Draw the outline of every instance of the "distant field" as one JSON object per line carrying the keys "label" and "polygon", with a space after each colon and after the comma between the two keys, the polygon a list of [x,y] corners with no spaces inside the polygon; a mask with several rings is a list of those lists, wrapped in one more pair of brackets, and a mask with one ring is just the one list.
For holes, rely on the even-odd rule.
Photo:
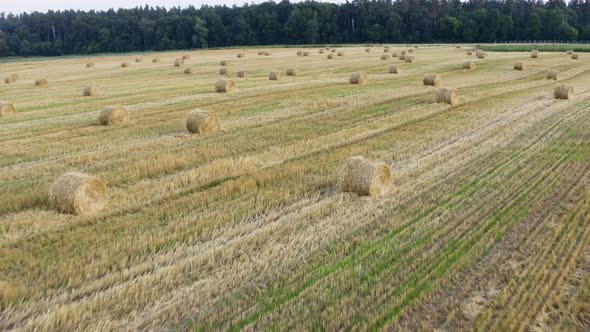
{"label": "distant field", "polygon": [[573,50],[575,52],[590,52],[590,44],[583,45],[581,44],[498,44],[500,45],[492,44],[485,45],[481,45],[481,49],[486,51],[503,52],[530,52],[533,48],[542,52],[565,52],[569,50]]}
{"label": "distant field", "polygon": [[[1,77],[17,72],[17,83],[0,85],[0,98],[15,104],[19,112],[0,121],[0,330],[86,331],[105,330],[373,330],[426,331],[590,330],[590,54],[573,61],[564,53],[549,53],[541,46],[524,46],[523,52],[484,45],[489,57],[481,61],[465,54],[473,45],[414,48],[415,63],[402,65],[401,74],[388,74],[388,67],[399,59],[380,60],[384,48],[340,47],[345,55],[332,60],[312,48],[310,57],[296,56],[297,48],[269,48],[270,56],[258,56],[258,49],[160,53],[161,63],[151,63],[155,54],[146,54],[136,63],[137,54],[93,57],[94,68],[85,68],[86,58],[55,58],[32,62],[25,59],[0,65]],[[108,207],[94,216],[78,216],[60,213],[48,206],[48,188],[62,173],[73,170],[95,175],[108,185]],[[338,179],[346,158],[358,155],[389,164],[393,169],[394,186],[384,197],[363,197],[339,191]],[[185,128],[186,114],[195,108],[217,113],[223,130],[209,135],[190,135]],[[422,84],[424,74],[440,73],[442,87],[455,87],[461,102],[456,106],[432,103],[436,88]],[[126,105],[130,112],[130,122],[120,126],[98,126],[98,111],[108,105]],[[231,94],[214,93],[221,60],[229,60],[236,91]],[[555,100],[552,94],[556,81],[546,79],[548,69],[559,70],[561,83],[575,87],[574,100]],[[269,71],[299,68],[300,75],[270,82]],[[363,86],[349,85],[349,76],[358,70],[368,74],[369,82]],[[194,70],[190,76],[172,64],[183,53],[191,56],[183,65]],[[100,86],[103,96],[82,97],[84,86]],[[462,70],[463,61],[475,60],[476,70]],[[35,87],[34,80],[48,78],[48,87]],[[515,62],[525,62],[527,71],[512,70]],[[539,59],[530,58],[531,47],[542,51]],[[241,69],[250,71],[247,78],[234,77]],[[409,48],[404,45],[391,45],[391,52]]]}

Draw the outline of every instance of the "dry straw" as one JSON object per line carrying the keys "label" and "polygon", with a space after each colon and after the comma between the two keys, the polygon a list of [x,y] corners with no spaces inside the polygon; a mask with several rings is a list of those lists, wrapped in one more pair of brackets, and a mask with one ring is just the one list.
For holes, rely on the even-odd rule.
{"label": "dry straw", "polygon": [[231,64],[230,62],[226,60],[222,60],[220,63],[220,66],[230,66]]}
{"label": "dry straw", "polygon": [[338,53],[337,51],[337,56],[344,56],[344,52],[343,51],[339,51]]}
{"label": "dry straw", "polygon": [[578,60],[579,59],[579,55],[577,54],[572,54],[571,59]]}
{"label": "dry straw", "polygon": [[423,77],[423,84],[426,85],[435,86],[435,87],[439,86],[440,80],[440,76],[437,74],[428,74]]}
{"label": "dry straw", "polygon": [[123,62],[122,64],[121,62],[121,67],[124,68],[128,67],[130,66],[129,62]]}
{"label": "dry straw", "polygon": [[521,62],[519,63],[515,63],[514,66],[514,70],[522,71],[526,70],[526,64]]}
{"label": "dry straw", "polygon": [[256,54],[260,55],[264,55],[264,52],[262,51],[258,51],[258,53]]}
{"label": "dry straw", "polygon": [[10,114],[12,114],[16,112],[16,109],[13,104],[9,103],[10,102],[0,100],[0,117],[6,116]]}
{"label": "dry straw", "polygon": [[218,119],[215,113],[203,111],[198,109],[190,112],[187,116],[186,127],[189,132],[199,134],[203,134],[215,132],[220,129],[220,124]]}
{"label": "dry straw", "polygon": [[537,50],[532,50],[531,53],[531,58],[539,58],[539,51]]}
{"label": "dry straw", "polygon": [[158,57],[156,57],[152,59],[152,63],[156,63],[160,62],[160,58]]}
{"label": "dry straw", "polygon": [[135,61],[137,63],[139,63],[143,61],[143,59],[141,58],[136,58]]}
{"label": "dry straw", "polygon": [[271,53],[267,51],[268,52],[264,52],[263,55],[266,56],[270,56],[271,54]]}
{"label": "dry straw", "polygon": [[330,54],[326,57],[329,59],[334,59],[337,57],[333,54]]}
{"label": "dry straw", "polygon": [[47,79],[39,79],[35,81],[35,85],[40,87],[44,87],[48,85],[48,83]]}
{"label": "dry straw", "polygon": [[444,103],[452,105],[456,105],[458,102],[458,97],[454,90],[450,88],[439,88],[435,93],[435,103]]}
{"label": "dry straw", "polygon": [[305,57],[310,56],[310,52],[306,51],[304,52],[303,53],[304,58]]}
{"label": "dry straw", "polygon": [[381,60],[388,60],[390,59],[390,55],[389,54],[385,54],[381,56]]}
{"label": "dry straw", "polygon": [[463,64],[463,69],[465,69],[472,70],[476,68],[475,62],[473,61],[465,61]]}
{"label": "dry straw", "polygon": [[88,63],[86,63],[86,68],[90,68],[94,67],[94,63],[90,62]]}
{"label": "dry straw", "polygon": [[385,48],[384,46],[384,52],[389,52],[390,51],[390,47],[386,46]]}
{"label": "dry straw", "polygon": [[125,107],[119,106],[107,106],[100,110],[98,118],[100,125],[106,126],[117,125],[125,123],[128,119],[128,111]]}
{"label": "dry straw", "polygon": [[362,72],[357,72],[359,73],[353,73],[350,78],[349,81],[350,84],[360,85],[364,85],[368,83],[368,78],[367,74]]}
{"label": "dry straw", "polygon": [[281,80],[282,77],[282,73],[279,71],[271,71],[269,75],[269,80]]}
{"label": "dry straw", "polygon": [[399,55],[398,59],[402,61],[405,61],[405,53],[404,55],[403,53]]}
{"label": "dry straw", "polygon": [[323,49],[319,49],[319,54],[324,54],[325,52],[325,50]]}
{"label": "dry straw", "polygon": [[237,56],[237,58],[244,58],[245,56],[245,54],[243,53],[238,53]]}
{"label": "dry straw", "polygon": [[574,95],[574,89],[572,86],[563,84],[558,84],[554,89],[554,98],[557,99],[563,99],[567,100],[568,99],[572,99]]}
{"label": "dry straw", "polygon": [[220,68],[219,73],[221,75],[230,75],[230,71],[229,68],[225,67],[221,67],[223,68]]}
{"label": "dry straw", "polygon": [[573,50],[568,50],[567,49],[566,54],[571,55],[573,54]]}
{"label": "dry straw", "polygon": [[176,58],[174,64],[175,67],[179,67],[183,66],[183,64],[184,62],[182,58]]}
{"label": "dry straw", "polygon": [[338,51],[334,48],[332,48],[331,51],[332,53],[336,53]]}
{"label": "dry straw", "polygon": [[303,54],[303,52],[301,51],[297,51],[296,55],[297,53],[297,56],[302,56]]}
{"label": "dry straw", "polygon": [[404,61],[407,63],[413,63],[415,61],[415,57],[413,56],[406,55],[405,57],[404,55]]}
{"label": "dry straw", "polygon": [[393,64],[389,66],[389,73],[397,74],[401,72],[401,66],[398,64]]}
{"label": "dry straw", "polygon": [[192,68],[189,67],[184,69],[184,74],[187,74],[188,75],[193,73]]}
{"label": "dry straw", "polygon": [[49,196],[50,205],[58,211],[68,213],[80,215],[86,215],[95,213],[105,208],[107,199],[107,191],[106,187],[102,181],[96,177],[85,174],[74,172],[70,172],[59,177],[53,184],[50,189]]}
{"label": "dry straw", "polygon": [[5,78],[5,82],[6,84],[15,83],[18,79],[18,75],[16,74],[11,74]]}
{"label": "dry straw", "polygon": [[219,79],[221,80],[218,80],[215,86],[215,91],[219,93],[230,93],[234,91],[235,89],[235,81],[231,80],[223,79]]}
{"label": "dry straw", "polygon": [[399,53],[397,52],[392,52],[391,56],[394,58],[397,58],[399,55]]}
{"label": "dry straw", "polygon": [[287,76],[296,76],[300,74],[298,73],[300,73],[298,69],[292,68],[287,70]]}
{"label": "dry straw", "polygon": [[98,96],[102,94],[102,92],[100,88],[93,86],[88,86],[90,87],[85,87],[83,91],[83,96]]}
{"label": "dry straw", "polygon": [[547,74],[547,79],[558,80],[558,71],[556,70],[549,70]]}
{"label": "dry straw", "polygon": [[368,52],[366,53],[371,52],[371,49],[369,48],[365,48],[365,52]]}
{"label": "dry straw", "polygon": [[368,160],[361,156],[347,158],[346,164],[340,175],[339,185],[342,192],[350,192],[365,196],[372,196],[377,197],[386,193],[390,188],[392,184],[392,176],[390,168],[385,163],[379,163]]}
{"label": "dry straw", "polygon": [[184,60],[190,59],[190,56],[188,55],[183,55],[182,58]]}
{"label": "dry straw", "polygon": [[487,55],[487,53],[481,50],[477,50],[476,53],[477,58],[480,59],[485,59]]}
{"label": "dry straw", "polygon": [[409,54],[410,53],[413,53],[413,49],[408,49]]}
{"label": "dry straw", "polygon": [[466,55],[471,56],[473,55],[473,52],[472,51],[468,51],[467,53],[466,51]]}
{"label": "dry straw", "polygon": [[240,77],[242,77],[243,78],[248,76],[248,72],[245,70],[241,70],[237,72],[237,76]]}

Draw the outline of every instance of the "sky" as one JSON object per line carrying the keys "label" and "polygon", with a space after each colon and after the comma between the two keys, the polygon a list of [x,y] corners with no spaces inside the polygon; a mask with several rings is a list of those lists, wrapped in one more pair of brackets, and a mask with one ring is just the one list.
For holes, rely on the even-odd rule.
{"label": "sky", "polygon": [[[3,2],[0,6],[0,12],[19,14],[25,11],[29,13],[34,11],[45,12],[49,10],[58,10],[73,9],[88,10],[92,9],[99,10],[106,10],[110,8],[131,8],[147,4],[151,6],[157,6],[169,8],[175,6],[186,7],[191,4],[197,8],[204,4],[213,5],[220,5],[225,4],[229,6],[236,5],[240,6],[247,2],[250,3],[258,3],[266,1],[264,0],[203,0],[76,0],[78,1],[67,0],[0,0]],[[332,2],[336,3],[346,1],[344,0],[320,0],[323,2]],[[291,2],[300,2],[297,0],[291,0]],[[276,3],[281,0],[275,0]]]}

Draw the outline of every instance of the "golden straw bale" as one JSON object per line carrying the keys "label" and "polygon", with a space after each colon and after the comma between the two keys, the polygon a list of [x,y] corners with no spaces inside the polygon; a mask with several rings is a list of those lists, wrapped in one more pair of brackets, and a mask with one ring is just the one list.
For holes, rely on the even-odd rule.
{"label": "golden straw bale", "polygon": [[401,72],[401,65],[397,64],[391,64],[389,68],[389,73],[397,74]]}
{"label": "golden straw bale", "polygon": [[271,71],[269,75],[269,80],[281,80],[282,78],[282,73],[279,71]]}
{"label": "golden straw bale", "polygon": [[475,62],[473,61],[465,61],[463,64],[463,69],[465,69],[472,70],[476,68]]}
{"label": "golden straw bale", "polygon": [[85,87],[83,91],[83,96],[98,96],[102,94],[102,92],[100,88],[93,86],[87,86],[89,87]]}
{"label": "golden straw bale", "polygon": [[556,70],[549,70],[547,75],[547,79],[558,80],[558,71]]}
{"label": "golden straw bale", "polygon": [[0,117],[3,117],[12,114],[16,113],[16,109],[14,105],[6,101],[0,100]]}
{"label": "golden straw bale", "polygon": [[340,175],[339,184],[341,192],[350,192],[365,196],[372,196],[377,197],[386,193],[390,188],[392,184],[392,176],[390,167],[383,163],[370,161],[361,156],[347,158],[346,164]]}
{"label": "golden straw bale", "polygon": [[439,88],[435,93],[435,103],[446,103],[452,105],[456,105],[458,102],[458,97],[454,89],[448,88]]}
{"label": "golden straw bale", "polygon": [[562,84],[558,84],[554,89],[554,98],[557,99],[572,99],[574,95],[574,90],[573,86]]}
{"label": "golden straw bale", "polygon": [[129,116],[128,111],[125,107],[119,106],[107,106],[102,109],[99,113],[98,119],[100,124],[104,126],[118,125],[127,122]]}
{"label": "golden straw bale", "polygon": [[220,129],[220,124],[218,118],[216,114],[212,112],[208,112],[196,109],[190,112],[187,116],[186,127],[188,131],[192,133],[203,134],[215,132]]}
{"label": "golden straw bale", "polygon": [[107,189],[104,183],[96,177],[78,172],[69,172],[59,177],[52,185],[49,192],[49,203],[55,209],[61,212],[80,215],[86,215],[93,214],[105,208],[107,201]]}
{"label": "golden straw bale", "polygon": [[423,84],[426,85],[435,86],[435,87],[439,86],[440,80],[440,76],[437,74],[428,74],[423,77]]}
{"label": "golden straw bale", "polygon": [[353,73],[350,78],[349,81],[350,84],[360,85],[364,85],[368,83],[368,77],[366,73],[360,72],[356,72],[358,73]]}
{"label": "golden straw bale", "polygon": [[219,79],[221,80],[218,80],[215,86],[215,91],[219,93],[230,93],[234,91],[235,89],[235,81],[231,80],[223,79]]}
{"label": "golden straw bale", "polygon": [[48,85],[48,80],[46,79],[39,79],[35,81],[35,85],[40,87],[44,87]]}

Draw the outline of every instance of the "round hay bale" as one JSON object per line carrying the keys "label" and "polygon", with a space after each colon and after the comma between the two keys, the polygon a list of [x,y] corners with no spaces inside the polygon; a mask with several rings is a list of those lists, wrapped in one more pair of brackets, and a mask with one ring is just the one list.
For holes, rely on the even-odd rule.
{"label": "round hay bale", "polygon": [[262,51],[258,51],[257,54],[260,55],[264,55],[264,52]]}
{"label": "round hay bale", "polygon": [[468,51],[467,53],[466,51],[466,55],[471,56],[473,55],[473,52],[472,51]]}
{"label": "round hay bale", "polygon": [[579,59],[579,55],[577,54],[572,54],[571,59],[578,60]]}
{"label": "round hay bale", "polygon": [[158,57],[156,57],[152,59],[152,63],[159,63],[160,62],[160,58]]}
{"label": "round hay bale", "polygon": [[540,55],[538,50],[532,50],[531,53],[531,58],[539,58]]}
{"label": "round hay bale", "polygon": [[450,88],[439,88],[435,93],[435,103],[446,103],[452,105],[456,105],[458,102],[458,97],[454,90]]}
{"label": "round hay bale", "polygon": [[572,99],[574,95],[574,90],[573,86],[562,84],[558,84],[554,89],[554,98],[557,99],[566,99],[564,100]]}
{"label": "round hay bale", "polygon": [[476,68],[475,62],[473,61],[465,61],[463,64],[463,69],[472,70]]}
{"label": "round hay bale", "polygon": [[16,113],[16,109],[13,104],[10,103],[6,101],[0,100],[0,117],[6,116],[10,114]]}
{"label": "round hay bale", "polygon": [[271,53],[267,51],[268,52],[264,52],[263,55],[266,56],[270,56],[271,54]]}
{"label": "round hay bale", "polygon": [[310,56],[310,52],[306,51],[304,52],[303,53],[304,58],[305,57]]}
{"label": "round hay bale", "polygon": [[183,55],[182,58],[182,60],[185,60],[190,59],[190,56],[188,55]]}
{"label": "round hay bale", "polygon": [[405,54],[400,54],[398,58],[399,60],[404,61],[405,61]]}
{"label": "round hay bale", "polygon": [[221,75],[230,75],[231,73],[229,69],[230,68],[225,67],[221,67],[223,68],[220,68],[219,73]]}
{"label": "round hay bale", "polygon": [[231,65],[231,63],[230,62],[226,60],[222,60],[220,63],[220,66],[222,66],[226,67]]}
{"label": "round hay bale", "polygon": [[5,82],[6,84],[15,83],[18,79],[18,75],[16,74],[11,74],[5,78]]}
{"label": "round hay bale", "polygon": [[189,67],[184,69],[184,74],[185,74],[189,75],[193,73],[193,72],[192,68]]}
{"label": "round hay bale", "polygon": [[143,61],[143,59],[141,58],[136,58],[135,61],[137,63],[139,63]]}
{"label": "round hay bale", "polygon": [[298,56],[302,56],[303,54],[303,52],[301,51],[297,51],[296,55]]}
{"label": "round hay bale", "polygon": [[556,70],[549,70],[547,74],[547,79],[558,80],[558,71]]}
{"label": "round hay bale", "polygon": [[413,49],[408,49],[409,54],[410,53],[413,53]]}
{"label": "round hay bale", "polygon": [[237,58],[244,58],[245,56],[245,54],[243,53],[238,53],[237,56]]}
{"label": "round hay bale", "polygon": [[61,212],[79,215],[87,215],[95,213],[105,208],[107,200],[107,191],[106,187],[102,181],[96,177],[78,172],[71,172],[62,175],[52,185],[49,192],[49,201],[51,206],[55,209]]}
{"label": "round hay bale", "polygon": [[298,76],[300,72],[299,71],[298,69],[292,68],[287,70],[287,76]]}
{"label": "round hay bale", "polygon": [[367,74],[362,72],[357,72],[359,73],[353,73],[350,78],[349,81],[350,84],[363,85],[367,84],[368,82],[368,78]]}
{"label": "round hay bale", "polygon": [[176,58],[174,64],[175,67],[182,67],[184,63],[183,59],[181,58]]}
{"label": "round hay bale", "polygon": [[336,59],[336,56],[333,54],[329,54],[327,57],[327,59]]}
{"label": "round hay bale", "polygon": [[413,63],[415,61],[415,57],[413,56],[406,55],[408,56],[404,56],[404,61],[407,63]]}
{"label": "round hay bale", "polygon": [[571,55],[573,54],[573,50],[568,50],[567,49],[566,54]]}
{"label": "round hay bale", "polygon": [[98,96],[102,94],[102,92],[100,88],[93,86],[88,86],[90,87],[85,87],[83,91],[83,96]]}
{"label": "round hay bale", "polygon": [[384,48],[384,52],[386,53],[390,51],[390,47],[386,46]]}
{"label": "round hay bale", "polygon": [[48,85],[48,83],[47,79],[39,79],[35,81],[35,85],[40,87],[44,87]]}
{"label": "round hay bale", "polygon": [[391,58],[395,58],[399,57],[399,53],[397,52],[392,52],[391,56],[393,57]]}
{"label": "round hay bale", "polygon": [[332,48],[331,51],[332,53],[336,53],[338,51],[334,48]]}
{"label": "round hay bale", "polygon": [[230,93],[234,92],[235,88],[235,81],[231,80],[223,79],[219,79],[221,80],[218,80],[215,86],[215,91],[219,93]]}
{"label": "round hay bale", "polygon": [[324,54],[325,52],[325,50],[323,49],[319,49],[319,54]]}
{"label": "round hay bale", "polygon": [[128,120],[128,111],[125,107],[119,106],[107,106],[102,109],[99,113],[98,118],[100,125],[106,126],[117,125],[124,123]]}
{"label": "round hay bale", "polygon": [[403,51],[402,50],[400,54],[405,55],[406,55],[407,52],[404,50]]}
{"label": "round hay bale", "polygon": [[343,56],[344,56],[344,52],[342,51],[338,52],[337,51],[337,56],[340,56],[338,57]]}
{"label": "round hay bale", "polygon": [[365,52],[367,53],[371,52],[371,48],[365,48]]}
{"label": "round hay bale", "polygon": [[385,163],[379,163],[368,160],[361,156],[347,158],[346,164],[340,175],[339,184],[341,192],[351,192],[363,196],[372,196],[377,197],[386,193],[390,188],[392,184],[392,177],[391,170]]}
{"label": "round hay bale", "polygon": [[526,70],[526,64],[521,62],[519,63],[515,63],[514,66],[514,70],[522,71]]}
{"label": "round hay bale", "polygon": [[438,87],[440,83],[440,76],[437,74],[428,74],[423,77],[423,85],[426,85]]}
{"label": "round hay bale", "polygon": [[461,46],[458,46],[457,44],[456,49],[461,49]]}
{"label": "round hay bale", "polygon": [[86,63],[86,68],[90,68],[94,67],[94,63],[90,62],[88,63]]}
{"label": "round hay bale", "polygon": [[485,59],[487,55],[487,53],[481,50],[477,50],[476,53],[476,57],[479,59]]}
{"label": "round hay bale", "polygon": [[186,127],[189,132],[199,134],[203,134],[215,132],[220,129],[220,124],[218,119],[215,113],[204,111],[197,109],[190,112],[187,116]]}
{"label": "round hay bale", "polygon": [[241,70],[237,72],[237,76],[240,77],[242,77],[243,78],[248,76],[248,71],[244,70]]}
{"label": "round hay bale", "polygon": [[401,65],[397,64],[391,64],[389,68],[389,73],[397,74],[401,72]]}
{"label": "round hay bale", "polygon": [[128,67],[130,66],[129,62],[123,62],[122,64],[121,62],[121,67],[124,68]]}
{"label": "round hay bale", "polygon": [[282,73],[279,71],[271,71],[269,75],[269,80],[281,80],[282,77]]}
{"label": "round hay bale", "polygon": [[385,54],[381,56],[381,60],[389,60],[391,58],[389,54]]}

